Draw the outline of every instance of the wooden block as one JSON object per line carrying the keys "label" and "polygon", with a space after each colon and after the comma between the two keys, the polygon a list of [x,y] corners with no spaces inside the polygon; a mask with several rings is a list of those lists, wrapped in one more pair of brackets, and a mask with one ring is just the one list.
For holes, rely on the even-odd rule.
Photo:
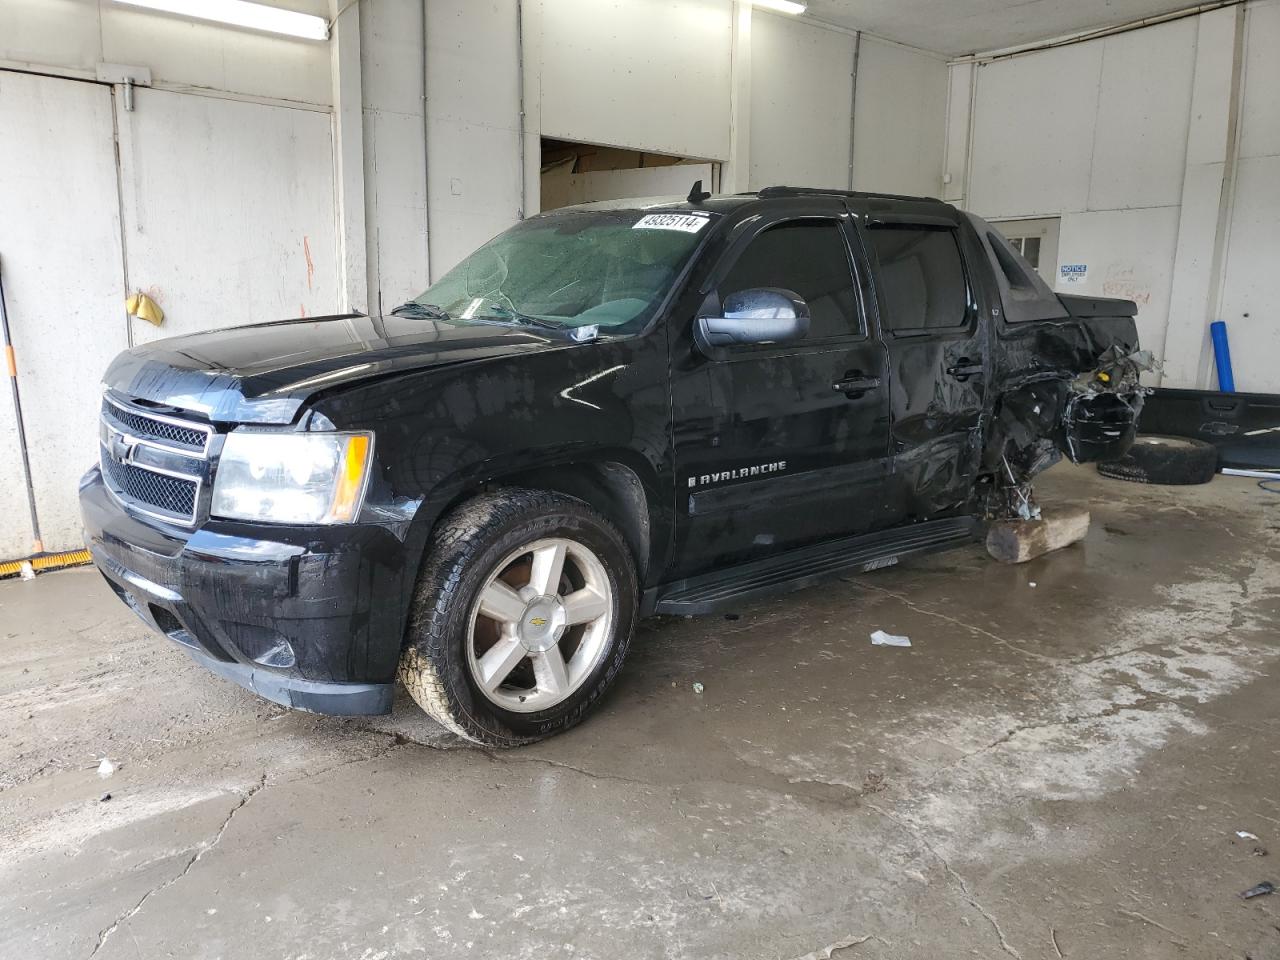
{"label": "wooden block", "polygon": [[1004,563],[1020,563],[1080,541],[1086,536],[1090,522],[1090,512],[1083,508],[1065,508],[1051,512],[1045,511],[1039,520],[997,521],[990,526],[986,540],[986,547],[993,558]]}

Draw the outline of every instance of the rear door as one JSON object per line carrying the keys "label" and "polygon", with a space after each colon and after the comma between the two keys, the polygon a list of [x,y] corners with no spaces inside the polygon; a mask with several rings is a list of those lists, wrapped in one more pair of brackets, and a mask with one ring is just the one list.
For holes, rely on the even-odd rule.
{"label": "rear door", "polygon": [[963,231],[955,211],[935,204],[920,204],[921,211],[895,208],[895,212],[878,212],[854,201],[858,233],[875,278],[875,302],[889,366],[890,446],[895,490],[900,497],[899,512],[902,520],[920,519],[958,507],[968,500],[980,459],[988,366],[987,325],[979,307],[977,271],[981,264],[972,251],[973,238]]}
{"label": "rear door", "polygon": [[879,499],[887,472],[888,408],[885,350],[866,324],[863,292],[855,281],[851,226],[844,205],[832,198],[803,198],[787,205],[771,204],[763,214],[748,218],[710,277],[706,310],[713,310],[729,293],[752,288],[781,288],[799,294],[810,306],[812,321],[808,335],[798,342],[717,348],[706,353],[692,343],[693,316],[672,339],[672,389],[677,467],[677,504],[681,533],[675,573],[683,574],[881,525]]}

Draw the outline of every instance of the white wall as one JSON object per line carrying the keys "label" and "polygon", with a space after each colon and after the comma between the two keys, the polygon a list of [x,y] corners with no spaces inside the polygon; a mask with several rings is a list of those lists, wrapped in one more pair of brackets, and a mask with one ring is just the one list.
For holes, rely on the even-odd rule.
{"label": "white wall", "polygon": [[729,148],[731,2],[727,0],[543,0],[526,4],[525,37],[537,41],[527,49],[538,52],[541,135],[702,159],[726,160]]}
{"label": "white wall", "polygon": [[[738,188],[776,183],[848,187],[854,34],[720,0],[525,0],[519,26],[516,0],[428,0],[424,65],[422,4],[408,0],[359,0],[359,22],[357,82],[339,76],[331,45],[277,37],[125,7],[107,0],[5,0],[0,5],[0,66],[29,67],[90,79],[101,62],[148,67],[157,89],[333,108],[341,90],[358,97],[355,144],[338,108],[335,139],[340,270],[355,305],[385,310],[418,291],[477,245],[537,206],[537,138],[546,136],[726,162],[726,181]],[[865,36],[862,41],[853,183],[860,188],[936,194],[941,157],[938,114],[945,78],[938,58]],[[295,9],[331,16],[341,4],[331,0],[272,0]],[[423,71],[426,75],[426,144],[423,132]],[[523,31],[523,74],[517,59]]]}
{"label": "white wall", "polygon": [[1228,322],[1237,389],[1280,392],[1280,177],[1280,3],[1260,4],[1249,9],[1243,63],[1244,93],[1240,118],[1240,144],[1226,249],[1218,317]]}
{"label": "white wall", "polygon": [[990,219],[1042,216],[1062,216],[1058,263],[1088,263],[1088,282],[1072,292],[1128,297],[1139,302],[1139,333],[1144,345],[1163,353],[1177,234],[1198,23],[1190,18],[1140,31],[987,64],[977,69],[968,207]]}
{"label": "white wall", "polygon": [[[856,188],[937,196],[941,183],[947,72],[945,58],[863,35],[858,59],[857,106],[852,106],[856,33],[755,9],[746,32],[750,51],[733,50],[733,4],[726,0],[529,0],[525,5],[525,107],[530,118],[527,133],[729,162],[733,131],[732,92],[737,78],[745,74],[748,185],[753,189],[774,184],[849,188],[851,161]],[[850,158],[850,119],[854,128],[854,155]]]}
{"label": "white wall", "polygon": [[520,81],[516,0],[434,0],[428,5],[427,32],[428,130],[427,161],[432,277],[438,277],[479,245],[516,221],[522,212],[520,113]]}
{"label": "white wall", "polygon": [[[1269,318],[1280,299],[1280,275],[1272,264],[1280,229],[1280,119],[1275,91],[1280,88],[1280,2],[1263,0],[1241,8],[1219,10],[1104,38],[993,61],[952,65],[947,122],[946,197],[990,219],[1062,217],[1058,262],[1088,264],[1088,282],[1060,290],[1136,300],[1141,341],[1165,359],[1165,386],[1215,387],[1207,329],[1211,319],[1229,320],[1238,390],[1280,391],[1280,334]],[[1239,142],[1231,142],[1232,116],[1239,106]]]}
{"label": "white wall", "polygon": [[370,311],[386,312],[418,294],[428,285],[429,267],[426,190],[427,186],[423,88],[426,58],[423,42],[423,4],[392,0],[364,0],[360,7],[361,79],[363,114],[365,208]]}
{"label": "white wall", "polygon": [[125,264],[130,289],[147,290],[167,313],[160,328],[140,319],[130,320],[132,344],[228,326],[331,313],[339,295],[334,195],[332,126],[328,113],[211,97],[191,97],[169,91],[139,89],[132,112],[117,110],[121,207],[124,217]]}
{"label": "white wall", "polygon": [[855,109],[853,188],[860,190],[928,196],[940,196],[946,106],[947,66],[941,57],[864,35],[859,48],[857,90]]}
{"label": "white wall", "polygon": [[846,33],[826,29],[789,17],[757,14],[752,25],[750,160],[750,189],[773,185],[848,188],[855,37]]}
{"label": "white wall", "polygon": [[[299,41],[125,7],[106,0],[4,0],[0,5],[0,63],[83,71],[92,77],[99,62],[149,66],[156,84],[178,88],[189,87],[320,104],[331,103],[329,50],[327,43]],[[330,15],[328,0],[272,0],[280,5],[319,15]]]}
{"label": "white wall", "polygon": [[[113,106],[110,88],[68,80],[0,72],[0,254],[8,316],[12,334],[36,499],[45,545],[52,550],[77,546],[81,529],[75,497],[76,481],[97,454],[96,428],[101,373],[112,357],[127,346],[122,294],[123,271],[113,155]],[[0,410],[0,560],[24,556],[34,551],[9,386],[5,383]],[[49,190],[46,172],[64,170],[66,182]]]}
{"label": "white wall", "polygon": [[[481,242],[538,207],[540,136],[725,162],[725,180],[734,190],[780,183],[848,188],[855,34],[715,0],[525,0],[518,34],[514,0],[431,0],[428,18],[428,171],[432,274],[438,276]],[[947,66],[942,58],[864,36],[855,140],[858,144],[854,184],[860,188],[934,195],[939,192]],[[523,70],[517,78],[512,71],[516,46],[522,44]],[[896,109],[905,90],[912,109]],[[524,157],[520,155],[522,105]]]}
{"label": "white wall", "polygon": [[[942,57],[865,35],[833,30],[790,17],[757,13],[752,26],[750,160],[752,189],[781,184],[938,196],[941,184],[948,65]],[[856,59],[856,104],[853,92]]]}

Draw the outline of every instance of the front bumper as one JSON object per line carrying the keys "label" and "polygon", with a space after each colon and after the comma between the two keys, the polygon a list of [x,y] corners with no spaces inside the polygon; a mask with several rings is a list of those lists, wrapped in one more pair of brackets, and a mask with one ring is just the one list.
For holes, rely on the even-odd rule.
{"label": "front bumper", "polygon": [[390,710],[411,581],[401,542],[387,529],[370,525],[296,528],[212,521],[193,533],[133,516],[108,494],[97,467],[81,480],[80,499],[88,549],[113,591],[147,624],[183,647],[198,663],[272,701],[311,712],[336,715],[386,714]]}

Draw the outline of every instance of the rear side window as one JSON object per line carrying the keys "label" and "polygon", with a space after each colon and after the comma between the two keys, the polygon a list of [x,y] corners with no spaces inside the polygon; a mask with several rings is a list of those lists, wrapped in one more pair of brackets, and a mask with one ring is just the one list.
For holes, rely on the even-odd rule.
{"label": "rear side window", "polygon": [[[1025,264],[1030,270],[1024,269],[1024,264],[1019,262],[1012,242],[992,231],[988,231],[987,238],[999,266],[1011,289],[1017,293],[1033,293],[1037,292],[1031,277],[1035,270],[1035,265],[1038,261],[1040,238],[1036,237],[1021,238],[1024,251]],[[1034,241],[1035,260],[1030,259],[1032,251],[1031,241]]]}
{"label": "rear side window", "polygon": [[722,299],[732,293],[751,288],[782,288],[796,293],[806,301],[811,311],[810,340],[857,335],[862,333],[848,251],[841,226],[837,220],[812,219],[788,222],[768,228],[752,240],[718,287]]}
{"label": "rear side window", "polygon": [[879,280],[877,291],[882,328],[893,331],[946,329],[963,326],[968,318],[968,291],[955,230],[887,225],[872,227],[867,233],[879,263]]}

